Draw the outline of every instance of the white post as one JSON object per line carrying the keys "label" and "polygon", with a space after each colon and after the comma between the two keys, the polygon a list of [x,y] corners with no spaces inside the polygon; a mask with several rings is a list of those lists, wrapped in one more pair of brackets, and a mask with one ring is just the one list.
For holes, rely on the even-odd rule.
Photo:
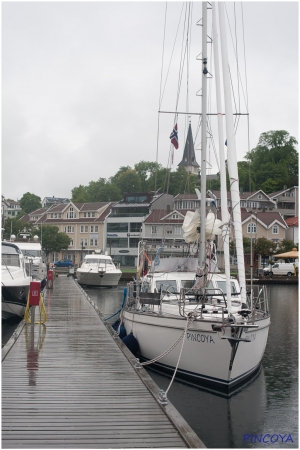
{"label": "white post", "polygon": [[246,303],[246,292],[245,269],[244,260],[243,241],[241,221],[241,214],[240,203],[239,186],[236,151],[235,135],[233,121],[233,114],[230,87],[229,69],[227,47],[225,23],[224,5],[223,1],[218,3],[219,11],[220,35],[221,39],[222,57],[222,62],[224,89],[226,122],[227,146],[227,154],[228,168],[230,180],[231,196],[234,231],[236,242],[237,257],[239,281],[241,290],[241,298],[243,303]]}
{"label": "white post", "polygon": [[214,59],[215,69],[216,95],[218,118],[219,151],[220,163],[221,196],[222,228],[222,236],[224,248],[224,258],[226,282],[227,303],[228,313],[231,313],[231,296],[230,273],[230,263],[229,240],[230,227],[229,224],[229,215],[227,203],[226,169],[225,166],[225,143],[223,131],[222,110],[220,78],[219,55],[219,49],[217,27],[216,7],[215,3],[212,3],[213,33]]}
{"label": "white post", "polygon": [[200,228],[200,247],[199,252],[198,267],[202,267],[204,269],[206,261],[206,235],[205,231],[206,219],[206,132],[207,110],[207,39],[207,2],[202,2],[202,20],[203,24],[202,29],[202,100],[202,128],[201,147],[202,151],[201,154],[201,196],[200,215],[201,219]]}

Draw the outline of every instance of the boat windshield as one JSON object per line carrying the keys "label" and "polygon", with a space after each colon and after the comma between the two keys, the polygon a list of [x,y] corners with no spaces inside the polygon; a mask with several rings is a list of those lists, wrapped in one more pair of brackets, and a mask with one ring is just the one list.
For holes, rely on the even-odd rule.
{"label": "boat windshield", "polygon": [[161,290],[163,291],[161,292],[177,293],[177,289],[176,280],[159,280],[161,281],[156,281],[156,288],[158,292]]}
{"label": "boat windshield", "polygon": [[87,264],[107,265],[112,265],[113,263],[111,259],[103,259],[91,258],[87,258],[83,261]]}
{"label": "boat windshield", "polygon": [[37,257],[41,257],[41,251],[39,250],[22,249],[21,249],[22,252],[25,257],[32,257],[36,258]]}
{"label": "boat windshield", "polygon": [[2,266],[11,266],[20,267],[20,262],[18,254],[2,254]]}
{"label": "boat windshield", "polygon": [[195,282],[195,280],[181,280],[181,286],[186,289],[191,289],[193,286]]}
{"label": "boat windshield", "polygon": [[[226,281],[217,281],[217,284],[218,288],[222,290],[225,295],[227,293],[226,288]],[[231,293],[233,294],[237,294],[236,286],[234,282],[232,281],[230,282],[231,288]]]}

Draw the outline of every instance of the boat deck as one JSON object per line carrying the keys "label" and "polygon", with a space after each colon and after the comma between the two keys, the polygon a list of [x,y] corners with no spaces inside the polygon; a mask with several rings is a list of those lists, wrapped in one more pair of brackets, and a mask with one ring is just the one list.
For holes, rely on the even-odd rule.
{"label": "boat deck", "polygon": [[123,343],[102,320],[101,316],[72,277],[61,276],[54,279],[54,290],[47,290],[44,299],[47,312],[47,321],[45,325],[35,324],[33,334],[31,325],[21,322],[14,335],[2,349],[2,448],[178,448],[205,448],[203,443],[171,404],[161,405],[157,400],[159,389],[145,370],[134,368],[135,359]]}

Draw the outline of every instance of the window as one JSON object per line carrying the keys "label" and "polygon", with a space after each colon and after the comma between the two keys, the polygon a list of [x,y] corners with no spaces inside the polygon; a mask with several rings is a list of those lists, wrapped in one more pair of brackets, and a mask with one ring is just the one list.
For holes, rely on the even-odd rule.
{"label": "window", "polygon": [[151,226],[151,234],[157,234],[157,226]]}
{"label": "window", "polygon": [[74,244],[73,240],[71,240],[69,246],[74,246]]}
{"label": "window", "polygon": [[247,233],[256,233],[257,229],[256,231],[256,224],[252,222],[253,223],[249,223],[247,227]]}
{"label": "window", "polygon": [[139,238],[130,238],[129,241],[129,247],[132,248],[138,248],[138,244],[140,240]]}
{"label": "window", "polygon": [[173,233],[173,227],[166,227],[166,234],[168,235],[172,235]]}
{"label": "window", "polygon": [[90,246],[94,246],[97,247],[98,245],[98,239],[90,239]]}
{"label": "window", "polygon": [[112,247],[117,248],[124,248],[128,247],[128,239],[126,238],[112,238],[108,237],[107,240],[107,246],[108,248]]}
{"label": "window", "polygon": [[182,227],[180,226],[174,226],[174,234],[177,235],[181,235],[182,229]]}
{"label": "window", "polygon": [[258,199],[262,199],[262,195],[260,194],[258,194]]}
{"label": "window", "polygon": [[241,201],[240,205],[242,206],[240,207],[245,207],[245,201]]}
{"label": "window", "polygon": [[68,227],[64,227],[65,233],[74,233],[74,226],[66,226]]}
{"label": "window", "polygon": [[95,232],[94,231],[94,226],[91,226],[91,233]]}
{"label": "window", "polygon": [[278,225],[274,225],[272,231],[273,234],[278,234],[279,232]]}
{"label": "window", "polygon": [[53,218],[55,216],[52,214],[50,214],[50,217]]}
{"label": "window", "polygon": [[88,226],[86,224],[85,229],[84,227],[86,234],[88,231]]}
{"label": "window", "polygon": [[172,215],[173,220],[174,219],[178,219],[179,217],[179,215],[175,213]]}
{"label": "window", "polygon": [[76,218],[76,212],[74,212],[74,208],[72,207],[70,207],[69,212],[68,214],[67,212],[67,218]]}
{"label": "window", "polygon": [[98,225],[96,225],[95,228],[95,232],[98,232]]}
{"label": "window", "polygon": [[113,232],[117,233],[118,232],[128,232],[128,223],[124,223],[120,222],[121,223],[108,223],[107,226],[107,232],[111,233]]}
{"label": "window", "polygon": [[95,217],[95,212],[92,212],[92,217]]}
{"label": "window", "polygon": [[87,247],[88,245],[88,239],[86,238],[82,238],[84,239],[80,239],[80,246],[83,247]]}
{"label": "window", "polygon": [[257,202],[252,202],[252,206],[253,208],[257,208]]}
{"label": "window", "polygon": [[142,223],[140,222],[138,223],[130,223],[130,232],[140,232],[142,225]]}
{"label": "window", "polygon": [[84,231],[84,226],[80,226],[80,232],[83,233]]}

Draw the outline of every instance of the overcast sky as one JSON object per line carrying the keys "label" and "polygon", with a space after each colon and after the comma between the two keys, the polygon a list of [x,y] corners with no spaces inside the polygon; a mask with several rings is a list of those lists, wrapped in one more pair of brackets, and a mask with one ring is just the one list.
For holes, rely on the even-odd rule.
{"label": "overcast sky", "polygon": [[[170,147],[169,137],[174,121],[174,114],[158,114],[163,44],[165,2],[51,2],[2,2],[2,194],[7,198],[20,199],[26,191],[41,196],[71,197],[71,188],[114,175],[121,166],[132,166],[142,160],[155,162],[158,153],[158,162],[166,167]],[[298,140],[298,2],[243,2],[243,10],[240,3],[236,3],[237,17],[243,11],[246,58],[246,65],[240,60],[241,71],[246,67],[250,124],[250,148],[255,148],[261,133],[272,130],[286,130]],[[201,2],[193,5],[190,40],[189,102],[186,102],[187,83],[183,84],[179,111],[201,112],[201,97],[195,94],[201,87],[201,62],[195,59],[201,52],[201,27],[195,25],[201,17]],[[163,80],[165,79],[183,3],[167,2],[166,38]],[[161,107],[165,111],[174,111],[176,100],[179,52],[175,50]],[[179,136],[179,147],[174,156],[174,170],[182,158],[188,117],[183,115],[178,118]],[[238,140],[238,160],[242,160],[249,147],[246,127],[243,142]],[[191,120],[196,149],[201,146],[197,134],[198,116],[191,115]],[[228,7],[228,16],[232,16],[233,6],[232,2]],[[176,43],[181,46],[182,36],[180,31]],[[217,167],[212,159],[212,171],[216,173]],[[243,43],[239,36],[238,47],[243,48]],[[201,161],[199,149],[196,153],[197,161]],[[247,112],[242,103],[240,112]],[[248,120],[243,116],[244,126]]]}

